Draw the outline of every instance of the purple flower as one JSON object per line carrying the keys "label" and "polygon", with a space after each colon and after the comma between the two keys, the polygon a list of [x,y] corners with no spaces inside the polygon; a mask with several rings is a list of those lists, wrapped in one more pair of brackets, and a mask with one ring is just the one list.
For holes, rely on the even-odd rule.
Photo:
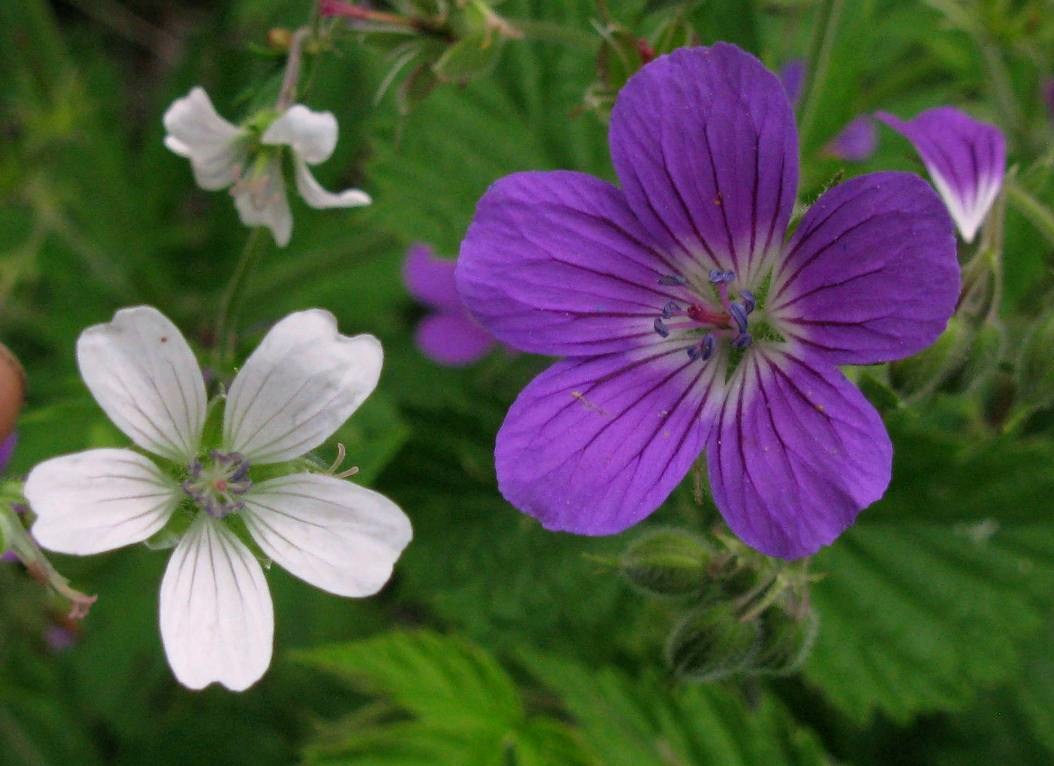
{"label": "purple flower", "polygon": [[976,120],[954,107],[939,107],[922,112],[910,121],[903,121],[890,113],[878,112],[876,117],[904,136],[914,145],[965,241],[971,243],[1001,188],[1006,164],[1006,145],[1003,133],[993,125]]}
{"label": "purple flower", "polygon": [[885,362],[914,354],[937,338],[952,313],[960,287],[950,218],[930,186],[912,173],[881,173],[855,178],[823,194],[784,243],[798,182],[797,136],[790,104],[779,80],[750,55],[730,44],[679,50],[644,67],[621,91],[611,118],[610,147],[621,188],[576,172],[525,172],[502,178],[482,198],[461,250],[456,279],[465,304],[498,339],[523,351],[564,357],[521,391],[496,438],[498,484],[506,499],[550,529],[593,535],[616,533],[640,522],[664,501],[705,449],[713,498],[733,531],[764,553],[787,558],[803,556],[834,540],[889,485],[892,447],[878,413],[836,366]]}
{"label": "purple flower", "polygon": [[839,134],[832,139],[826,146],[824,152],[830,156],[848,162],[864,162],[872,156],[877,146],[877,130],[871,117],[867,115],[860,115],[848,123]]}
{"label": "purple flower", "polygon": [[420,323],[415,334],[416,343],[424,355],[440,364],[448,366],[464,366],[479,360],[488,353],[495,344],[494,338],[474,321],[462,305],[455,285],[455,261],[436,257],[431,247],[417,242],[409,248],[403,267],[404,281],[410,293],[419,301],[435,310]]}
{"label": "purple flower", "polygon": [[804,59],[792,59],[784,64],[779,73],[780,80],[788,98],[792,104],[796,105],[802,93],[806,71],[806,65]]}
{"label": "purple flower", "polygon": [[4,471],[14,451],[17,441],[17,434],[13,432],[0,442],[0,474]]}

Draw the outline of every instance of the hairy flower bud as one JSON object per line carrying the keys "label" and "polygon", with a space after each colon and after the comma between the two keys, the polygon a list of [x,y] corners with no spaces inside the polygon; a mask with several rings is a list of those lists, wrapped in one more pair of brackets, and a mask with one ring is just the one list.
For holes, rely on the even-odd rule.
{"label": "hairy flower bud", "polygon": [[700,608],[689,613],[671,633],[666,645],[666,658],[674,673],[679,677],[701,682],[718,680],[742,671],[749,665],[759,649],[760,630],[757,621],[741,621],[730,603],[721,603]]}
{"label": "hairy flower bud", "polygon": [[781,607],[774,607],[765,611],[760,618],[760,637],[758,653],[752,657],[746,672],[755,675],[783,676],[796,672],[802,665],[812,650],[819,627],[818,616],[811,609],[800,618],[793,616]]}
{"label": "hairy flower bud", "polygon": [[648,594],[662,596],[681,596],[700,592],[707,575],[707,567],[714,554],[713,549],[697,536],[679,529],[657,529],[638,537],[627,547],[619,562],[620,572],[631,584]]}

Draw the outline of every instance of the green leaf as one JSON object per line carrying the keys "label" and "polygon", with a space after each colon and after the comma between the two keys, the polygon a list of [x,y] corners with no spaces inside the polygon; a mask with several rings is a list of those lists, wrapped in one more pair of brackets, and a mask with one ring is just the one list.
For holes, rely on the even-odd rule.
{"label": "green leaf", "polygon": [[737,694],[718,685],[688,685],[671,687],[668,681],[650,672],[634,677],[608,666],[598,670],[543,655],[523,654],[522,663],[547,686],[559,694],[579,727],[595,763],[605,766],[668,766],[672,764],[706,764],[710,766],[769,766],[773,764],[823,766],[829,763],[815,735],[797,725],[775,699],[766,695],[753,709]]}
{"label": "green leaf", "polygon": [[892,424],[897,447],[893,482],[885,499],[865,512],[856,526],[816,558],[816,570],[828,574],[812,591],[813,604],[820,616],[820,634],[804,673],[841,711],[863,723],[877,710],[901,723],[922,712],[968,708],[978,690],[1006,679],[1018,668],[1022,645],[1041,627],[1054,587],[1054,520],[1042,513],[1054,491],[1054,472],[1037,468],[1054,464],[1054,444],[996,440],[972,446],[895,420]]}
{"label": "green leaf", "polygon": [[[463,639],[427,631],[389,633],[354,643],[341,644],[300,652],[297,656],[301,662],[335,675],[368,694],[382,695],[412,719],[395,719],[382,707],[367,708],[342,722],[329,726],[326,735],[307,749],[309,763],[382,764],[421,764],[454,763],[468,766],[510,763],[530,764],[565,763],[569,766],[582,762],[573,737],[564,725],[555,720],[529,716],[514,681],[490,654]],[[557,754],[563,754],[559,760],[549,759]]]}

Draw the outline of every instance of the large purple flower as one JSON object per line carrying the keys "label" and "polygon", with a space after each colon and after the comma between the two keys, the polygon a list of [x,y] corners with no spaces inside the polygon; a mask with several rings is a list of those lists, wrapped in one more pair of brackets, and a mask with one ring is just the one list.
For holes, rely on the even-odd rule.
{"label": "large purple flower", "polygon": [[949,216],[928,184],[910,173],[881,173],[855,178],[829,191],[806,213],[788,243],[784,240],[797,193],[797,135],[788,99],[778,79],[751,56],[729,44],[708,48],[683,49],[648,64],[623,87],[612,115],[609,141],[621,188],[577,172],[526,172],[502,178],[483,196],[461,250],[456,278],[465,304],[502,342],[529,352],[567,357],[537,377],[514,402],[497,437],[496,465],[501,492],[511,503],[553,529],[593,535],[616,533],[644,519],[662,503],[705,449],[714,500],[732,529],[749,544],[768,554],[789,558],[807,555],[838,536],[862,509],[882,496],[890,479],[892,446],[877,412],[836,366],[898,360],[927,346],[940,334],[953,310],[960,283]]}

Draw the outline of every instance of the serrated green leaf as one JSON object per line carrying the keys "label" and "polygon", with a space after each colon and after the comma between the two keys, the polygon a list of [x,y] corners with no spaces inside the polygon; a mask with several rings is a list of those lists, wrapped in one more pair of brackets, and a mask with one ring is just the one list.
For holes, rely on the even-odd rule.
{"label": "serrated green leaf", "polygon": [[877,710],[902,723],[922,712],[968,708],[978,690],[1008,678],[1019,666],[1021,647],[1042,624],[1054,585],[1054,522],[1049,513],[1049,499],[1054,493],[1054,473],[1036,468],[1054,462],[1054,445],[1047,443],[1013,443],[1002,440],[969,447],[926,431],[909,431],[901,427],[894,431],[898,447],[893,483],[884,500],[864,512],[856,527],[816,558],[816,569],[828,575],[813,588],[812,599],[821,619],[820,635],[804,673],[808,681],[820,688],[841,711],[863,723]]}
{"label": "serrated green leaf", "polygon": [[635,678],[610,667],[597,670],[555,658],[524,652],[522,662],[540,681],[558,693],[580,728],[595,763],[605,766],[668,766],[672,764],[705,764],[709,766],[766,766],[775,765],[826,766],[829,762],[816,736],[796,724],[775,700],[767,696],[753,709],[735,692],[716,685],[671,686],[668,680],[648,672]]}

